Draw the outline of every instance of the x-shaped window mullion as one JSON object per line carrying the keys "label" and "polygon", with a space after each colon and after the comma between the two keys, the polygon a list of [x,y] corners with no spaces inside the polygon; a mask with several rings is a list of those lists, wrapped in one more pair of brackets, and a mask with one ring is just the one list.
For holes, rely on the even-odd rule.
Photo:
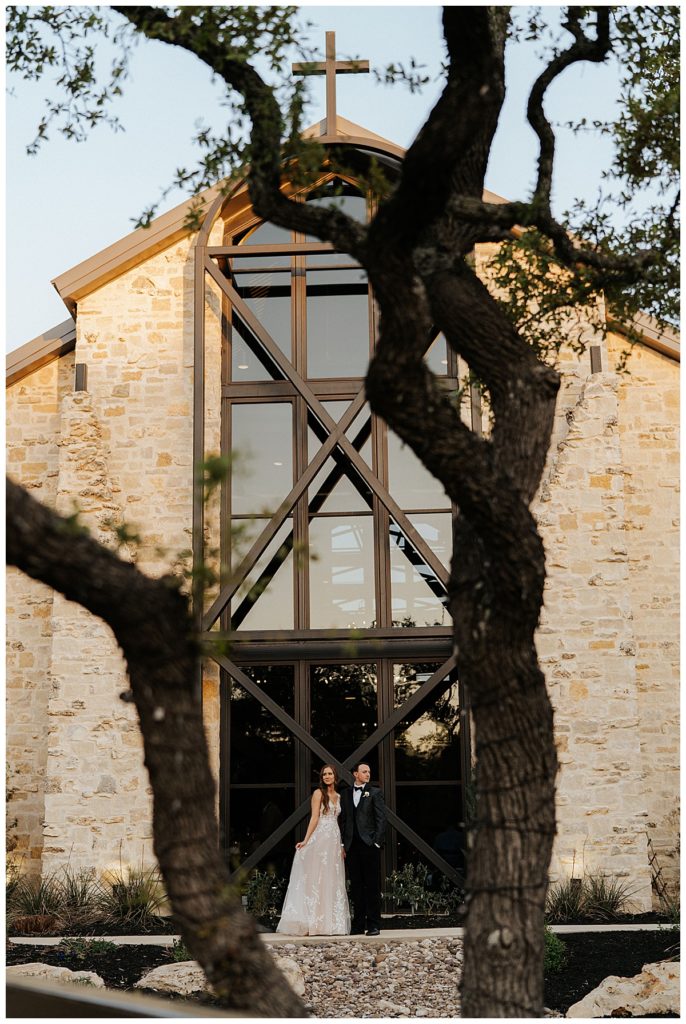
{"label": "x-shaped window mullion", "polygon": [[[335,758],[260,687],[237,666],[223,655],[213,655],[214,659],[269,712],[325,763],[334,763],[345,771],[362,758],[387,735],[443,682],[456,665],[456,656],[454,654],[399,707],[342,763]],[[310,801],[308,797],[246,860],[241,866],[245,871],[253,866],[301,820],[307,811]],[[422,852],[432,860],[439,859],[441,869],[451,877],[460,880],[453,869],[404,822],[388,808],[387,813],[389,822]]]}
{"label": "x-shaped window mullion", "polygon": [[[337,425],[305,381],[295,369],[231,284],[220,272],[213,262],[206,258],[205,267],[212,278],[225,294],[241,318],[263,346],[284,377],[292,383],[313,413],[330,434],[335,430]],[[449,575],[446,568],[435,555],[384,486],[346,436],[342,432],[337,443],[413,545],[420,553],[440,581],[447,586]],[[219,616],[217,612],[212,622]]]}
{"label": "x-shaped window mullion", "polygon": [[203,619],[203,629],[209,630],[279,529],[301,496],[312,481],[364,404],[366,398],[361,390],[351,405],[307,467],[265,528],[256,540],[230,580],[222,589]]}
{"label": "x-shaped window mullion", "polygon": [[[232,878],[249,870],[257,864],[272,849],[310,812],[311,798],[307,797],[299,806],[266,840],[243,861],[233,874]],[[423,854],[457,884],[462,885],[464,880],[454,868],[450,865],[404,821],[395,814],[390,808],[386,808],[387,821]]]}

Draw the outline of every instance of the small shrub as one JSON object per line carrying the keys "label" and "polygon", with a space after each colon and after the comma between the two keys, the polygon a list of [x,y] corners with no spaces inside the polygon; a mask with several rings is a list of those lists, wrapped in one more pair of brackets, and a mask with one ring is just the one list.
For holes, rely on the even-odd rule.
{"label": "small shrub", "polygon": [[59,911],[60,922],[63,931],[80,931],[91,927],[102,919],[102,887],[93,870],[80,870],[74,871],[65,866],[57,880],[61,890],[61,901]]}
{"label": "small shrub", "polygon": [[185,962],[193,959],[189,951],[182,940],[177,940],[175,939],[170,950],[171,956],[174,962]]}
{"label": "small shrub", "polygon": [[245,885],[246,907],[247,911],[258,920],[273,923],[280,915],[287,886],[286,880],[268,872],[262,872],[257,869]]}
{"label": "small shrub", "polygon": [[103,884],[100,906],[109,922],[128,927],[136,931],[147,931],[155,925],[167,900],[160,873],[156,866],[147,869],[127,867],[118,871],[109,873]]}
{"label": "small shrub", "polygon": [[56,916],[51,914],[24,915],[20,914],[13,917],[11,921],[11,928],[16,934],[27,935],[40,935],[51,934],[55,932],[58,920]]}
{"label": "small shrub", "polygon": [[62,888],[57,875],[51,874],[44,879],[23,877],[19,879],[14,889],[12,899],[14,912],[17,917],[58,917],[63,900]]}
{"label": "small shrub", "polygon": [[426,905],[428,867],[422,863],[415,865],[408,862],[402,869],[394,871],[388,876],[384,897],[392,901],[397,907],[409,905],[412,913],[423,911]]}
{"label": "small shrub", "polygon": [[71,956],[84,961],[93,957],[100,957],[107,956],[118,951],[118,947],[115,943],[105,940],[76,937],[62,940],[58,947]]}
{"label": "small shrub", "polygon": [[559,972],[565,965],[567,958],[567,944],[546,926],[545,931],[544,974],[549,975]]}
{"label": "small shrub", "polygon": [[445,913],[455,910],[462,903],[464,896],[462,890],[455,886],[443,875],[438,888],[433,888],[430,870],[424,863],[415,864],[408,863],[401,870],[397,870],[388,875],[386,888],[383,894],[385,898],[390,900],[398,907],[409,905],[412,913],[428,914]]}
{"label": "small shrub", "polygon": [[601,875],[589,875],[584,879],[585,899],[585,916],[594,921],[608,922],[617,920],[626,910],[631,898],[631,893],[626,883],[622,883],[618,879]]}
{"label": "small shrub", "polygon": [[613,877],[598,874],[585,876],[581,879],[567,879],[550,886],[546,898],[546,920],[551,923],[564,923],[572,921],[587,920],[603,922],[616,921],[627,910],[631,897],[631,892],[626,884]]}
{"label": "small shrub", "polygon": [[573,879],[569,878],[550,886],[546,898],[546,920],[552,923],[563,923],[573,920],[578,920],[584,916],[585,910],[585,892],[581,879]]}
{"label": "small shrub", "polygon": [[16,898],[18,889],[22,879],[21,868],[15,861],[8,861],[6,864],[6,912],[9,918],[16,907]]}
{"label": "small shrub", "polygon": [[668,919],[671,925],[679,927],[681,918],[680,911],[680,902],[678,896],[674,897],[667,895],[661,902],[663,912]]}

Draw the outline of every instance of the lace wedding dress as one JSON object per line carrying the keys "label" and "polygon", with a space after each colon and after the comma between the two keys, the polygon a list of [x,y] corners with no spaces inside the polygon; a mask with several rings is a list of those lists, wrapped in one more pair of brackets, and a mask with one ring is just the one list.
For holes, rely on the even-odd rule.
{"label": "lace wedding dress", "polygon": [[276,931],[291,935],[337,935],[350,933],[350,915],[345,883],[345,869],[341,845],[341,835],[337,820],[340,810],[340,797],[329,809],[328,813],[321,812],[318,823],[307,844],[295,853],[289,884],[283,906],[281,918]]}

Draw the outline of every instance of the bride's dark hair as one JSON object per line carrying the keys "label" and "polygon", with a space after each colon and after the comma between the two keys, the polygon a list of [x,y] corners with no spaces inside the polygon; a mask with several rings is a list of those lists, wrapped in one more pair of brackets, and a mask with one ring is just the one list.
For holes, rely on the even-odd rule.
{"label": "bride's dark hair", "polygon": [[330,802],[329,797],[328,786],[323,781],[322,775],[326,769],[331,769],[334,775],[334,787],[337,787],[339,780],[335,766],[328,764],[324,764],[320,770],[319,777],[319,787],[322,794],[322,805],[324,813],[328,813],[329,803]]}

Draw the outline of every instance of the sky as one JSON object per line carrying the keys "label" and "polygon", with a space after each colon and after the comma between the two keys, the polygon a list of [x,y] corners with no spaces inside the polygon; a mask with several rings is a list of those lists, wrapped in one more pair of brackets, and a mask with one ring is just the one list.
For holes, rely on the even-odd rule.
{"label": "sky", "polygon": [[[126,131],[116,133],[100,125],[84,143],[73,143],[54,134],[33,157],[27,155],[50,85],[7,79],[6,107],[6,350],[13,350],[69,317],[50,280],[131,232],[136,219],[172,179],[175,167],[193,165],[192,133],[199,117],[219,128],[225,113],[220,106],[221,90],[201,61],[175,48],[145,41],[134,52],[130,77],[116,111]],[[438,5],[332,5],[324,7],[302,4],[300,15],[313,24],[309,37],[323,55],[325,31],[335,30],[338,59],[361,58],[380,70],[393,62],[418,61],[433,79],[418,95],[399,85],[390,87],[375,83],[371,75],[338,75],[337,113],[404,147],[408,147],[440,94],[439,70],[444,54]],[[528,90],[537,73],[537,44],[516,44],[508,47],[507,95],[487,173],[486,187],[509,199],[527,198],[535,179],[536,139],[524,116]],[[609,66],[585,65],[568,69],[552,87],[546,105],[550,117],[559,124],[583,114],[591,118],[611,116],[618,90],[616,70]],[[592,197],[597,189],[601,170],[608,163],[608,144],[598,137],[561,132],[554,184],[554,211],[561,214],[577,195]],[[324,116],[324,78],[310,78],[312,103],[305,122],[314,123]],[[185,196],[176,192],[165,201],[160,212],[179,204]]]}

